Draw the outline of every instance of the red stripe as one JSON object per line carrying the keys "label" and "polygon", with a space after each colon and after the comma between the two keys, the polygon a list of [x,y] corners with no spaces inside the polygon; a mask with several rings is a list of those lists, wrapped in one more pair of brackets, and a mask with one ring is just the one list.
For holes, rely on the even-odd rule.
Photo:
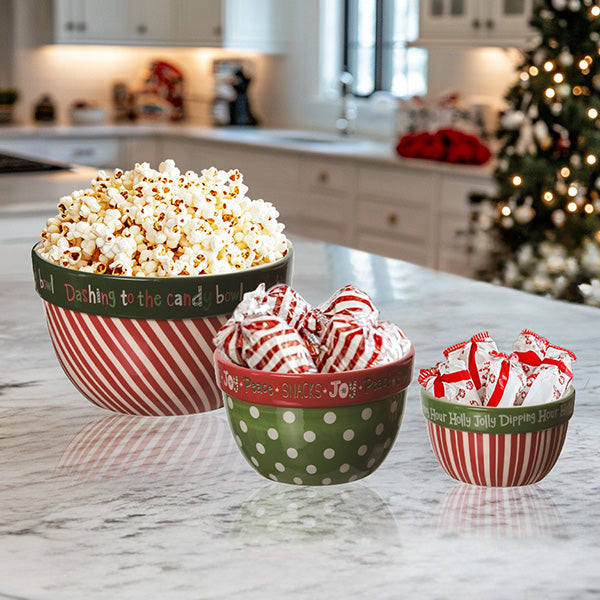
{"label": "red stripe", "polygon": [[509,361],[506,360],[502,362],[498,378],[494,385],[494,390],[489,400],[486,405],[490,407],[497,407],[501,400],[509,377],[510,369]]}
{"label": "red stripe", "polygon": [[472,342],[470,346],[468,361],[468,369],[474,384],[478,391],[481,387],[481,383],[480,379],[477,365],[475,359],[475,354],[477,349],[476,344]]}

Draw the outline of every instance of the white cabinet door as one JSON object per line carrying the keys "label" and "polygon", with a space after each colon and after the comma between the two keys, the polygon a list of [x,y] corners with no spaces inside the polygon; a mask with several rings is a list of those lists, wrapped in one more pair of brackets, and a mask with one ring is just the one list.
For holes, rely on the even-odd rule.
{"label": "white cabinet door", "polygon": [[107,43],[119,41],[127,35],[127,22],[124,7],[124,3],[120,0],[104,0],[100,3],[96,0],[55,0],[55,32],[56,40],[60,43]]}
{"label": "white cabinet door", "polygon": [[195,0],[175,0],[170,3],[174,16],[174,38],[178,44],[190,44],[215,47],[223,46],[223,7],[222,0],[206,0],[202,2]]}
{"label": "white cabinet door", "polygon": [[170,4],[162,0],[129,0],[121,3],[126,5],[127,12],[126,16],[127,30],[126,38],[132,43],[139,44],[149,44],[153,42],[162,43],[169,43],[173,38],[173,11]]}
{"label": "white cabinet door", "polygon": [[532,12],[533,0],[423,0],[420,4],[419,38],[417,44],[427,46],[443,45],[474,46],[494,45],[501,46],[522,46],[532,32],[528,24]]}

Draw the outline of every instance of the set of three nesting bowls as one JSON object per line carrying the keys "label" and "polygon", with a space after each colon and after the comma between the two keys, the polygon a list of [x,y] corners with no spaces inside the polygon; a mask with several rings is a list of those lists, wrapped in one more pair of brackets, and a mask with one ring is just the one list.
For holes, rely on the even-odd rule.
{"label": "set of three nesting bowls", "polygon": [[[77,390],[93,404],[117,413],[146,416],[176,416],[206,412],[225,406],[230,428],[240,452],[257,472],[274,481],[299,485],[330,485],[351,482],[372,474],[383,462],[394,444],[402,423],[408,390],[414,371],[414,349],[401,359],[372,369],[326,374],[282,374],[257,371],[234,364],[215,350],[212,340],[246,293],[264,282],[267,287],[291,281],[293,248],[278,262],[234,273],[167,278],[114,276],[78,271],[60,266],[43,259],[34,248],[32,252],[34,282],[42,301],[50,338],[60,365]],[[516,486],[537,483],[549,473],[560,455],[576,397],[572,387],[562,399],[542,405],[490,409],[460,405],[432,397],[421,389],[421,403],[431,446],[443,470],[455,480],[482,486]]]}

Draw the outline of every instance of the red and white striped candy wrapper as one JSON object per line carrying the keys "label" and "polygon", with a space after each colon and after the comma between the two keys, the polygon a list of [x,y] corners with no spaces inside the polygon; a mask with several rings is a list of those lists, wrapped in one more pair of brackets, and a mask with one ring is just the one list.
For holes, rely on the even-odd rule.
{"label": "red and white striped candy wrapper", "polygon": [[548,340],[528,329],[524,329],[518,336],[513,345],[513,353],[517,355],[526,375],[528,375],[541,365],[549,345]]}
{"label": "red and white striped candy wrapper", "polygon": [[374,365],[381,355],[384,342],[383,336],[373,327],[372,323],[364,319],[358,319],[345,315],[338,315],[330,319],[321,339],[322,348],[316,362],[319,372],[326,373],[349,371],[368,368]]}
{"label": "red and white striped candy wrapper", "polygon": [[576,359],[575,355],[569,351],[549,344],[542,362],[527,379],[528,388],[522,404],[528,405],[545,403],[562,397],[570,385],[573,377],[572,364]]}
{"label": "red and white striped candy wrapper", "polygon": [[452,358],[457,358],[465,362],[477,391],[482,395],[482,389],[485,385],[487,361],[490,351],[497,351],[497,345],[486,330],[471,337],[470,340],[448,347],[443,353],[446,359]]}
{"label": "red and white striped candy wrapper", "polygon": [[421,369],[418,379],[419,383],[425,388],[428,393],[437,398],[445,398],[449,401],[476,406],[481,406],[481,401],[473,382],[464,362],[460,359],[452,358],[444,362],[438,363],[434,368],[426,369]]}
{"label": "red and white striped candy wrapper", "polygon": [[516,354],[508,355],[504,353],[491,351],[488,359],[489,367],[489,371],[483,401],[483,405],[488,407],[513,406],[520,404],[522,400],[522,392],[526,387],[526,378],[522,367]]}
{"label": "red and white striped candy wrapper", "polygon": [[366,293],[351,285],[346,285],[334,293],[328,300],[317,307],[310,309],[307,313],[300,328],[321,338],[330,319],[336,316],[360,316],[369,320],[373,323],[377,322],[379,316],[379,312],[374,305],[371,299]]}
{"label": "red and white striped candy wrapper", "polygon": [[281,373],[313,373],[317,370],[311,356],[298,331],[287,324],[282,318],[272,315],[255,314],[245,317],[242,323],[242,331],[244,339],[243,356],[246,365],[253,369]]}
{"label": "red and white striped candy wrapper", "polygon": [[298,328],[301,323],[305,318],[311,307],[293,288],[285,284],[280,284],[270,288],[266,293],[265,298],[265,302],[271,313],[284,319],[291,327]]}

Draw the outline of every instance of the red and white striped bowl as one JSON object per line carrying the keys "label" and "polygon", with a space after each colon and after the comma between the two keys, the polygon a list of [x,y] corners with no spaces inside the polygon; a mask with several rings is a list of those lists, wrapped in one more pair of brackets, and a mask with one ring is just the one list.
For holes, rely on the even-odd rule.
{"label": "red and white striped bowl", "polygon": [[130,277],[95,274],[65,268],[46,261],[33,248],[32,257],[36,289],[42,300],[50,337],[59,362],[74,386],[91,402],[103,408],[119,413],[149,416],[170,416],[205,412],[222,406],[221,394],[215,380],[213,362],[213,338],[247,291],[254,290],[262,282],[268,287],[277,283],[287,283],[291,276],[292,250],[290,246],[287,256],[277,262],[237,272],[212,275],[169,277]]}
{"label": "red and white striped bowl", "polygon": [[538,405],[498,408],[478,407],[453,403],[443,399],[434,398],[421,389],[422,408],[432,449],[442,468],[451,477],[462,482],[481,486],[502,487],[529,485],[540,481],[551,471],[558,459],[566,437],[568,424],[574,408],[575,390],[571,388],[561,400]]}

